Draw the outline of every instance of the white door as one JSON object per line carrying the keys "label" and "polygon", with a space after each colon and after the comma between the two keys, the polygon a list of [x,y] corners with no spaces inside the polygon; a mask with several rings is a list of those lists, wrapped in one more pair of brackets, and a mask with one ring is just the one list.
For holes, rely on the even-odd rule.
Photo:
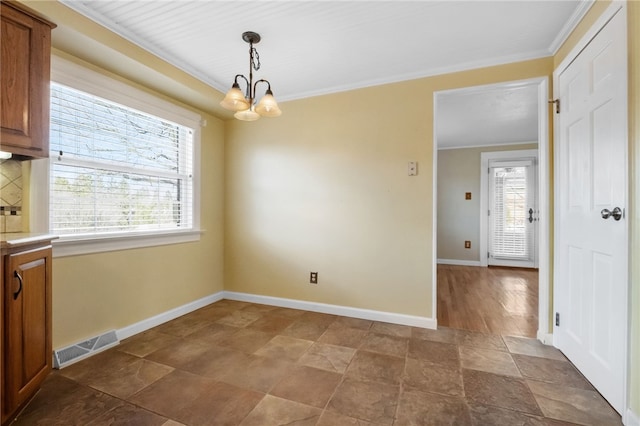
{"label": "white door", "polygon": [[536,242],[538,213],[536,201],[537,197],[536,158],[522,158],[510,160],[490,160],[488,170],[489,174],[488,244],[488,264],[515,267],[536,267],[537,253],[537,246]]}
{"label": "white door", "polygon": [[558,77],[559,86],[560,114],[555,114],[557,122],[556,163],[556,195],[555,226],[556,234],[555,279],[554,284],[556,320],[553,343],[567,356],[619,413],[624,407],[625,383],[628,277],[628,224],[624,214],[627,203],[627,124],[626,89],[627,73],[626,50],[626,26],[624,14],[619,11]]}

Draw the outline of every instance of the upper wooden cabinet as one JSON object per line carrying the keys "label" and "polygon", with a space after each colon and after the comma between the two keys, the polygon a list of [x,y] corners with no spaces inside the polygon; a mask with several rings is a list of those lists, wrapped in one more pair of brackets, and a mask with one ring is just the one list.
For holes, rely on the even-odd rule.
{"label": "upper wooden cabinet", "polygon": [[38,158],[48,157],[49,145],[49,106],[51,31],[55,25],[9,2],[2,1],[1,6],[1,33],[0,44],[1,48],[0,65],[0,150],[23,156]]}

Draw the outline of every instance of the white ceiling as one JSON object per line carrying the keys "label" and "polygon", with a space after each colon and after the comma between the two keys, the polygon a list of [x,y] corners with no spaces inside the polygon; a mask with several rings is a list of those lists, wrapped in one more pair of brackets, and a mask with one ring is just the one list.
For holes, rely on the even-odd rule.
{"label": "white ceiling", "polygon": [[538,84],[508,84],[503,85],[448,92],[438,95],[436,106],[436,131],[438,148],[442,149],[478,146],[501,145],[538,142]]}
{"label": "white ceiling", "polygon": [[[276,99],[284,101],[479,67],[549,56],[553,54],[567,35],[592,4],[592,0],[516,1],[279,1],[133,0],[59,0],[64,4],[135,43],[224,93],[228,90],[236,74],[248,74],[248,46],[240,36],[247,30],[260,33],[262,41],[256,45],[262,66],[254,77],[269,79]],[[506,103],[510,99],[522,102],[523,94],[506,93],[502,95],[493,93],[494,100],[472,100],[480,108],[502,96],[502,109],[511,117],[514,110]],[[456,97],[446,101],[444,106],[471,108],[471,101]],[[478,120],[482,117],[475,112],[467,117],[457,116],[457,123],[470,123],[474,117]],[[500,109],[494,109],[481,123],[501,117]],[[451,126],[442,141],[460,137]],[[444,111],[439,117],[446,119]]]}

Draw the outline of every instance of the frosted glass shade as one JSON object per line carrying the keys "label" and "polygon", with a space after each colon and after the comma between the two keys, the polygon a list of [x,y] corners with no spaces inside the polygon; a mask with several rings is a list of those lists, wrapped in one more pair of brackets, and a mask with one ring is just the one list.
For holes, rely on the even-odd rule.
{"label": "frosted glass shade", "polygon": [[277,103],[270,90],[262,97],[262,98],[256,107],[255,111],[262,116],[269,117],[276,117],[281,115],[282,113],[277,104]]}
{"label": "frosted glass shade", "polygon": [[234,114],[234,117],[242,121],[254,121],[259,119],[260,115],[253,110],[253,108],[249,109],[247,109],[243,111],[239,111]]}
{"label": "frosted glass shade", "polygon": [[250,104],[240,89],[238,84],[234,83],[232,87],[227,93],[224,99],[220,103],[224,108],[233,111],[238,111],[249,110]]}

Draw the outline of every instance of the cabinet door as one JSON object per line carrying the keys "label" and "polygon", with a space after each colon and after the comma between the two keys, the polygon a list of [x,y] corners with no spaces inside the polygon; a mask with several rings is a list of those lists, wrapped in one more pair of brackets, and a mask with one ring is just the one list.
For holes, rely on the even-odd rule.
{"label": "cabinet door", "polygon": [[4,375],[4,415],[9,415],[35,393],[51,369],[52,365],[51,326],[51,246],[5,256],[4,323],[5,340]]}
{"label": "cabinet door", "polygon": [[3,2],[1,15],[0,100],[0,122],[2,127],[0,143],[2,150],[33,157],[48,157],[49,139],[50,36],[51,28],[42,22],[9,6]]}

